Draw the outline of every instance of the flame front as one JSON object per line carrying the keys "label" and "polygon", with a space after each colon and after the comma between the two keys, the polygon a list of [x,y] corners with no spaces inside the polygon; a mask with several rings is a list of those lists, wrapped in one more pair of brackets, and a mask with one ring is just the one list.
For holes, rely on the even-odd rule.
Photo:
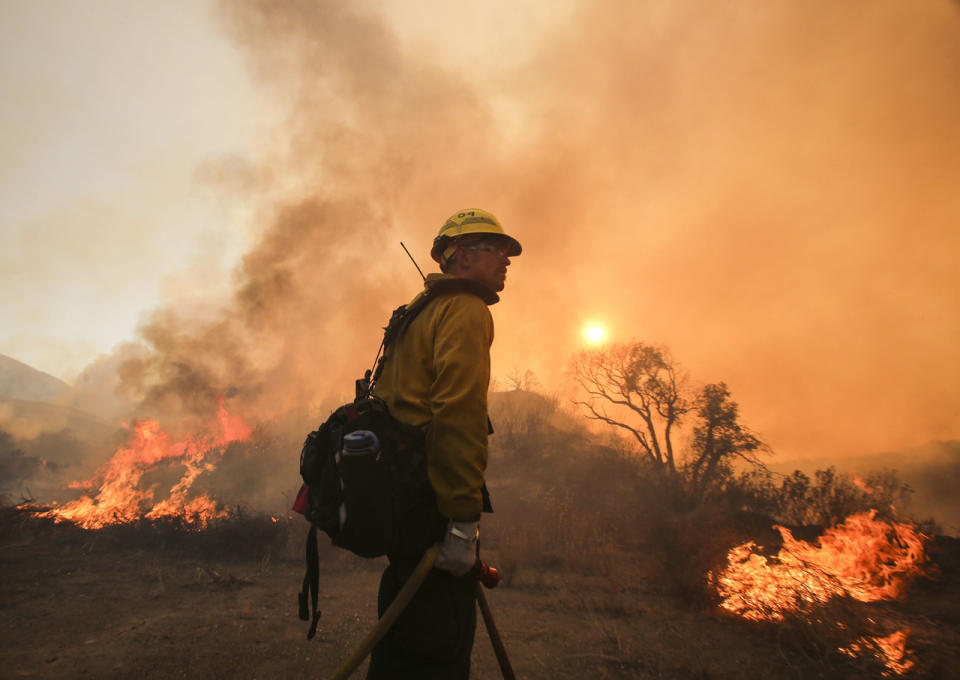
{"label": "flame front", "polygon": [[728,555],[727,566],[715,579],[716,590],[724,599],[720,606],[750,620],[781,620],[785,613],[802,611],[837,596],[849,596],[864,602],[894,599],[900,594],[909,578],[919,573],[924,557],[924,536],[907,524],[875,520],[876,510],[849,516],[842,524],[827,530],[821,538],[819,546],[796,540],[787,528],[775,526],[784,541],[777,557],[769,559],[757,553],[753,541],[731,549]]}
{"label": "flame front", "polygon": [[[187,500],[187,495],[196,478],[205,471],[212,471],[217,466],[207,456],[214,452],[222,454],[223,448],[233,442],[248,440],[251,430],[238,416],[229,414],[221,401],[218,408],[217,425],[207,432],[174,442],[160,427],[158,421],[151,419],[135,422],[129,446],[118,450],[94,479],[70,484],[74,488],[98,489],[93,496],[86,495],[66,505],[37,513],[40,517],[51,517],[57,522],[68,521],[88,529],[97,529],[112,524],[128,523],[142,518],[153,519],[179,517],[188,523],[202,526],[219,514],[215,502],[204,494]],[[171,489],[168,497],[155,503],[153,487],[141,488],[140,483],[144,475],[162,464],[175,462],[182,464],[186,469],[182,477]]]}
{"label": "flame front", "polygon": [[[863,602],[895,599],[900,595],[911,578],[921,573],[926,537],[908,524],[875,520],[876,510],[851,515],[841,524],[825,531],[818,545],[796,540],[787,528],[776,526],[784,543],[775,557],[768,558],[758,554],[756,543],[748,542],[734,548],[728,553],[726,569],[711,579],[723,600],[720,606],[746,619],[780,621],[789,613],[802,613],[835,597],[847,596]],[[853,656],[869,648],[875,650],[891,672],[902,673],[911,666],[904,660],[906,632],[899,631],[886,637],[866,639],[840,651]]]}

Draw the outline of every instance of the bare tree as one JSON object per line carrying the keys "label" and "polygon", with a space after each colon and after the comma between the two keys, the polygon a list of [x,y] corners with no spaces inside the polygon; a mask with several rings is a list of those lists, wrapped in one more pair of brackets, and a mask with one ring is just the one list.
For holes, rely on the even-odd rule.
{"label": "bare tree", "polygon": [[514,367],[505,377],[506,384],[509,389],[515,391],[536,391],[540,386],[540,382],[531,369],[522,370],[518,367]]}
{"label": "bare tree", "polygon": [[572,358],[571,365],[575,379],[586,395],[586,399],[574,402],[586,408],[588,417],[625,430],[633,436],[651,462],[672,475],[677,475],[677,466],[672,437],[674,430],[691,407],[683,393],[683,378],[666,349],[639,342],[615,344],[602,348],[581,351]]}
{"label": "bare tree", "polygon": [[[665,348],[633,341],[598,349],[581,351],[571,359],[572,373],[586,398],[574,402],[585,408],[587,417],[629,432],[649,461],[676,481],[678,490],[685,489],[691,499],[703,499],[711,489],[731,476],[737,458],[753,465],[762,465],[756,455],[768,447],[740,421],[738,407],[725,383],[707,384],[694,394],[686,388],[686,379]],[[681,462],[675,453],[674,438],[688,417],[694,417]]]}

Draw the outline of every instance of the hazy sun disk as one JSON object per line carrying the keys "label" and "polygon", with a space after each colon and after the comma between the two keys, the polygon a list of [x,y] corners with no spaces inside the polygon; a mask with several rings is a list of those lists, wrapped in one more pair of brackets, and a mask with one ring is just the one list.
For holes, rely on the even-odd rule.
{"label": "hazy sun disk", "polygon": [[605,331],[603,327],[598,325],[592,324],[584,328],[584,335],[590,343],[597,344],[603,341],[605,337]]}

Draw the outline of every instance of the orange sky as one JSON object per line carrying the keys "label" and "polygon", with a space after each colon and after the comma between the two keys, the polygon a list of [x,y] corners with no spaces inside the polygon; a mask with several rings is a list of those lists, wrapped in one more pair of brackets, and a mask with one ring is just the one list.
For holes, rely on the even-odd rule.
{"label": "orange sky", "polygon": [[[430,240],[448,213],[474,205],[492,210],[525,247],[511,268],[503,301],[495,307],[494,374],[530,367],[549,390],[563,390],[566,360],[581,344],[586,321],[605,322],[614,341],[633,338],[668,345],[696,382],[727,381],[745,419],[784,458],[860,454],[960,435],[960,269],[954,263],[960,242],[960,14],[954,2],[760,0],[728,6],[699,0],[646,2],[601,3],[498,15],[501,5],[470,4],[457,15],[422,2],[422,15],[387,13],[382,2],[351,11],[342,3],[221,3],[215,17],[252,80],[253,91],[276,110],[277,123],[249,154],[212,152],[188,172],[229,206],[248,251],[233,277],[203,267],[203,253],[177,276],[144,334],[154,358],[128,369],[125,379],[157,408],[227,390],[260,414],[348,393],[350,380],[372,360],[386,315],[418,289],[418,276],[397,244],[402,238],[425,267]],[[194,282],[235,292],[226,306],[197,305]]]}

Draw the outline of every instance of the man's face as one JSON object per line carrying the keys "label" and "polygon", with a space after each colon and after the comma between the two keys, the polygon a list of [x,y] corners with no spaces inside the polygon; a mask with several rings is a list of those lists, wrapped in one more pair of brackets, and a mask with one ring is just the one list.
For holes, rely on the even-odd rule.
{"label": "man's face", "polygon": [[509,249],[508,243],[498,240],[491,239],[478,241],[461,246],[456,260],[459,271],[455,272],[459,277],[471,279],[483,284],[495,292],[500,292],[505,288],[506,270],[510,263],[507,253]]}

